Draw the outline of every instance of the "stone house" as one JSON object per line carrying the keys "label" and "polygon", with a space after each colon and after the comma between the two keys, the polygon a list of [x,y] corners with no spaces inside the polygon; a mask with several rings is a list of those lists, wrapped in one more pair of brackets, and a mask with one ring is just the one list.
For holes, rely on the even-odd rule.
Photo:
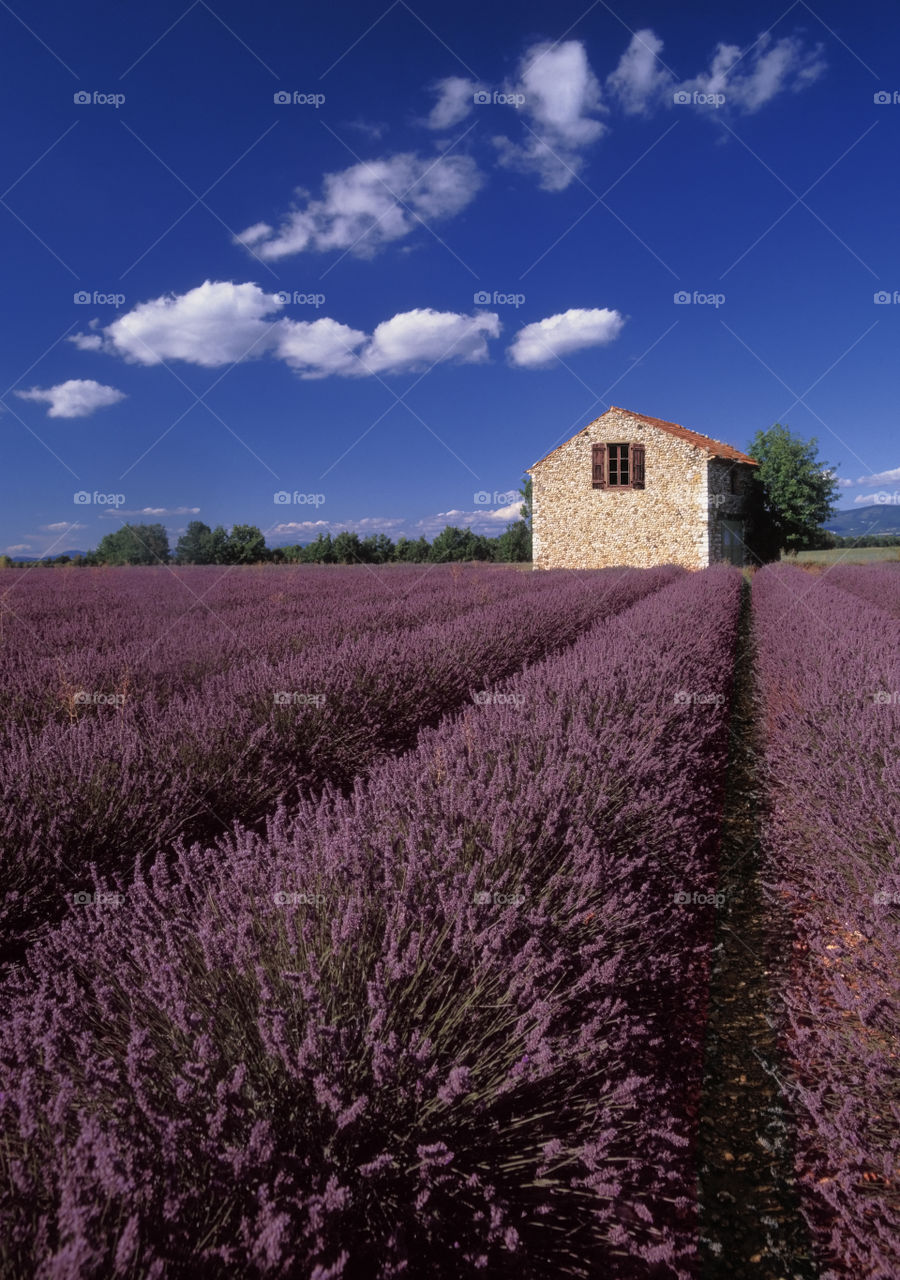
{"label": "stone house", "polygon": [[719,562],[745,564],[745,536],[749,493],[756,461],[730,446],[676,424],[613,407],[528,469],[532,479],[533,564],[536,569],[622,566],[645,567],[672,562],[694,570]]}

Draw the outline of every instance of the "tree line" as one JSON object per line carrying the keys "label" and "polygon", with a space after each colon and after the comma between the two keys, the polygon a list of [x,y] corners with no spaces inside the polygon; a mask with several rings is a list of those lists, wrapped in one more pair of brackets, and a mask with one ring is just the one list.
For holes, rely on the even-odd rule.
{"label": "tree line", "polygon": [[[212,528],[198,519],[189,523],[172,552],[166,528],[160,523],[126,524],[105,536],[96,549],[74,557],[65,554],[38,562],[44,565],[155,565],[172,563],[182,565],[245,565],[265,563],[314,564],[444,563],[453,561],[528,562],[531,558],[531,531],[530,526],[531,478],[523,482],[521,519],[509,523],[500,536],[490,537],[449,525],[430,542],[423,536],[413,540],[401,535],[396,541],[381,532],[361,538],[356,532],[320,533],[314,542],[268,548],[263,532],[256,525],[236,524],[228,530],[220,524]],[[18,563],[0,556],[0,565]]]}

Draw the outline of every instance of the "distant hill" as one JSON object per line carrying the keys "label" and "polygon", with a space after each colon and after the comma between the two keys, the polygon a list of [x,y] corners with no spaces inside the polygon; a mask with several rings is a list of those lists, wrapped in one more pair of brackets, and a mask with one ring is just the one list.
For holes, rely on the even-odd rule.
{"label": "distant hill", "polygon": [[900,505],[892,504],[874,504],[872,505],[839,511],[832,520],[826,522],[825,528],[841,537],[857,537],[865,535],[892,534],[900,534]]}

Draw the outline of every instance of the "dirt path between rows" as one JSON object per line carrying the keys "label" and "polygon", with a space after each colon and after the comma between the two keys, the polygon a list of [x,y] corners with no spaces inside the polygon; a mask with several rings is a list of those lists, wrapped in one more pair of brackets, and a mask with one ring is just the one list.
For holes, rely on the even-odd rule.
{"label": "dirt path between rows", "polygon": [[787,929],[764,902],[759,880],[761,813],[761,760],[754,672],[750,583],[745,582],[736,664],[719,885],[725,903],[717,911],[699,1135],[700,1274],[704,1280],[743,1276],[766,1280],[813,1280],[817,1275],[804,1222],[799,1214],[793,1168],[790,1121],[775,1075],[781,1075],[774,1023],[776,973],[785,960]]}

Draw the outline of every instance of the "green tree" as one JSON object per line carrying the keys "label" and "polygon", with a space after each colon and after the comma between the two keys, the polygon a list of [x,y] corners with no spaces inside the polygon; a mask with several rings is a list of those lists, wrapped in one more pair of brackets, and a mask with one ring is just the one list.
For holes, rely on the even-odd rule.
{"label": "green tree", "polygon": [[403,563],[420,563],[427,562],[430,558],[431,547],[423,535],[416,540],[411,540],[401,535],[397,542],[394,551],[394,560]]}
{"label": "green tree", "polygon": [[257,526],[238,524],[233,526],[228,537],[227,547],[228,563],[239,564],[253,564],[267,559],[267,549],[263,533]]}
{"label": "green tree", "polygon": [[103,537],[95,552],[97,562],[114,565],[141,565],[166,564],[169,559],[168,536],[162,523],[126,525]]}
{"label": "green tree", "polygon": [[3,553],[0,557],[0,569],[10,568],[13,563],[9,555]]}
{"label": "green tree", "polygon": [[179,538],[175,552],[175,559],[178,564],[210,564],[214,562],[213,557],[212,531],[208,525],[200,521],[190,521],[184,534]]}
{"label": "green tree", "polygon": [[358,533],[343,530],[335,536],[333,544],[333,552],[335,560],[339,563],[344,564],[359,562],[362,558],[362,549]]}
{"label": "green tree", "polygon": [[[513,558],[517,560],[531,561],[533,557],[533,541],[532,537],[533,521],[533,492],[532,479],[531,475],[526,475],[523,479],[519,492],[523,495],[523,502],[520,508],[520,514],[525,526],[525,537],[519,534],[515,535],[517,548],[521,539],[526,554],[520,557],[518,554]],[[508,526],[506,533],[509,533],[512,526]]]}
{"label": "green tree", "polygon": [[504,562],[527,562],[531,560],[531,533],[524,519],[508,524],[504,533],[497,538],[497,559]]}
{"label": "green tree", "polygon": [[376,564],[386,563],[394,558],[394,543],[384,532],[367,536],[361,543],[361,554],[364,562]]}
{"label": "green tree", "polygon": [[777,423],[767,430],[758,432],[750,446],[750,454],[760,465],[754,469],[754,485],[751,493],[748,541],[753,554],[761,560],[775,559],[783,551],[796,551],[815,546],[822,539],[824,522],[834,514],[838,485],[833,469],[818,457],[816,437],[806,440],[793,434],[787,426]]}
{"label": "green tree", "polygon": [[303,549],[302,560],[307,563],[335,563],[335,556],[330,532],[324,534],[320,532],[314,542],[309,544]]}
{"label": "green tree", "polygon": [[213,528],[209,540],[211,563],[221,565],[230,563],[229,556],[229,536],[223,525],[219,524]]}
{"label": "green tree", "polygon": [[430,558],[433,562],[442,563],[463,560],[469,558],[466,554],[470,547],[471,534],[469,530],[464,531],[457,527],[448,525],[436,536],[431,545]]}

